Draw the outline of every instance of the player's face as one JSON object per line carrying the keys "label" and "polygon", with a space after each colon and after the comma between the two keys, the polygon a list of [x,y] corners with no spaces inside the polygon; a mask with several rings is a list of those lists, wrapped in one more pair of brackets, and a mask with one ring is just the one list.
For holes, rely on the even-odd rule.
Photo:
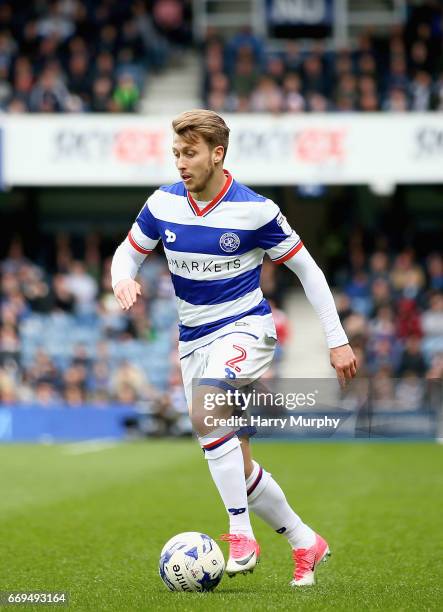
{"label": "player's face", "polygon": [[216,169],[216,164],[222,162],[223,147],[210,148],[199,134],[195,141],[185,140],[182,136],[175,134],[173,141],[173,154],[175,158],[175,164],[188,191],[196,193],[202,192],[213,176]]}

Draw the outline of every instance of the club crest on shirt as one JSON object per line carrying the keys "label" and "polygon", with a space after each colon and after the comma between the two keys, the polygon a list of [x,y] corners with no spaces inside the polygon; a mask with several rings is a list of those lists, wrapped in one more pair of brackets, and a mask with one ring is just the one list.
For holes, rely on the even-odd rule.
{"label": "club crest on shirt", "polygon": [[240,238],[236,233],[228,232],[223,234],[220,238],[219,244],[221,249],[227,253],[231,253],[237,250],[240,244]]}

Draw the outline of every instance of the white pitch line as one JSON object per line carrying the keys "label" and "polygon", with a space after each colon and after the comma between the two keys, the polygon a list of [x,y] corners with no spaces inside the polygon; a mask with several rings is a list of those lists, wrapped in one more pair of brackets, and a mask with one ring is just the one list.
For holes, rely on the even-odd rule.
{"label": "white pitch line", "polygon": [[111,448],[117,446],[118,442],[111,440],[101,439],[95,440],[89,440],[82,442],[77,443],[73,443],[63,449],[63,454],[74,455],[78,455],[97,452]]}

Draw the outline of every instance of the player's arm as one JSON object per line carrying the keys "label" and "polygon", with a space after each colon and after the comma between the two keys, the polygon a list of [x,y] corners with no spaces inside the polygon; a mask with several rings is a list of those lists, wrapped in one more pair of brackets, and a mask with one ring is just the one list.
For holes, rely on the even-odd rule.
{"label": "player's arm", "polygon": [[291,227],[274,202],[267,201],[263,208],[262,226],[257,230],[258,243],[268,254],[273,261],[278,264],[284,263],[298,276],[308,299],[312,305],[319,318],[325,334],[330,353],[331,365],[335,368],[338,380],[342,386],[347,379],[354,377],[356,373],[356,360],[340,321],[330,289],[322,271],[311,256],[298,235]]}
{"label": "player's arm", "polygon": [[113,257],[111,268],[112,285],[116,298],[122,309],[127,310],[131,308],[136,302],[139,295],[141,295],[141,286],[135,279],[141,265],[147,256],[155,247],[158,242],[159,237],[156,226],[155,220],[146,203],[137,218],[126,238],[118,247]]}
{"label": "player's arm", "polygon": [[341,385],[355,376],[357,370],[355,357],[339,318],[333,297],[323,272],[316,263],[306,248],[304,245],[298,252],[283,263],[298,276],[308,299],[312,305],[319,318],[322,325],[330,352],[331,365],[335,368],[338,379]]}

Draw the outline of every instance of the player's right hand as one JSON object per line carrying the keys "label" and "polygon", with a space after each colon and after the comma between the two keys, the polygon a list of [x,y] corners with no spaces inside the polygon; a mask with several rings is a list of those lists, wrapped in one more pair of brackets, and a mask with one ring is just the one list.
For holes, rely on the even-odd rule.
{"label": "player's right hand", "polygon": [[357,370],[357,362],[353,351],[349,344],[347,344],[334,348],[330,349],[330,362],[332,367],[336,370],[336,374],[341,387],[344,388],[349,380],[350,381],[356,376]]}
{"label": "player's right hand", "polygon": [[118,282],[114,289],[114,294],[119,304],[123,310],[129,310],[136,302],[138,296],[141,296],[141,285],[133,279],[125,279]]}

